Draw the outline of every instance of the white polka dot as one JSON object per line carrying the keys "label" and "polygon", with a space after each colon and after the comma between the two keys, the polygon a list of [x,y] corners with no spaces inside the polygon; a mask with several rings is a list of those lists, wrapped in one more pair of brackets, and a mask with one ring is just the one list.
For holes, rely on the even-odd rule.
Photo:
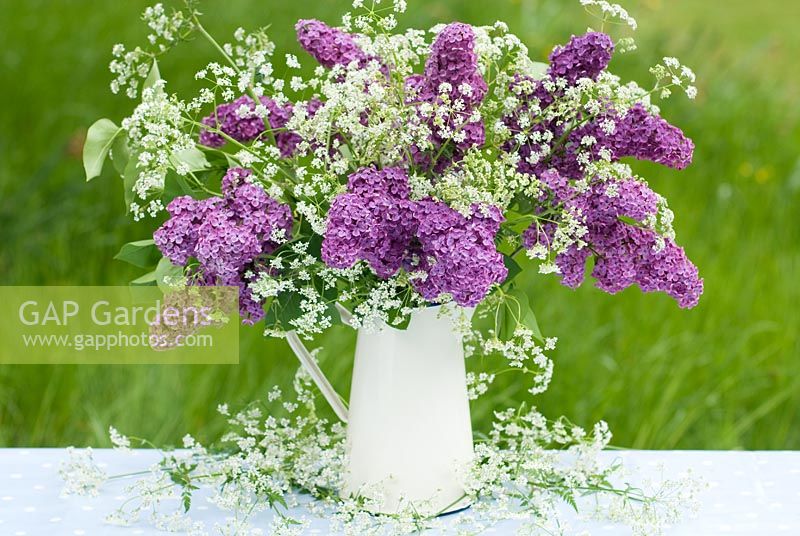
{"label": "white polka dot", "polygon": [[196,507],[198,511],[199,510],[208,510],[208,506],[202,505]]}
{"label": "white polka dot", "polygon": [[710,460],[706,460],[700,463],[704,466],[712,466],[713,464],[714,463]]}
{"label": "white polka dot", "polygon": [[93,506],[85,505],[80,508],[85,511],[90,511],[94,510],[94,508]]}
{"label": "white polka dot", "polygon": [[51,468],[53,465],[52,463],[48,462],[41,464],[41,467],[47,469],[47,468]]}
{"label": "white polka dot", "polygon": [[121,495],[119,495],[114,497],[115,500],[124,500],[128,497]]}
{"label": "white polka dot", "polygon": [[792,528],[788,525],[782,524],[777,526],[777,529],[781,531],[787,531],[791,529]]}
{"label": "white polka dot", "polygon": [[108,466],[108,464],[104,462],[99,462],[101,463],[97,463],[97,466],[101,468],[104,468]]}
{"label": "white polka dot", "polygon": [[788,472],[791,474],[800,474],[800,469],[792,469]]}
{"label": "white polka dot", "polygon": [[757,464],[761,465],[765,465],[769,463],[770,462],[766,459],[759,459],[757,462]]}
{"label": "white polka dot", "polygon": [[771,481],[765,481],[764,483],[763,481],[763,486],[766,487],[773,487],[775,486],[775,482]]}
{"label": "white polka dot", "polygon": [[11,479],[20,479],[22,478],[22,474],[18,473],[13,473],[9,475],[10,480]]}
{"label": "white polka dot", "polygon": [[772,502],[774,503],[770,503],[769,506],[771,508],[782,508],[783,506],[783,504],[779,502]]}
{"label": "white polka dot", "polygon": [[35,490],[40,491],[45,489],[45,486],[40,484],[36,485],[34,485],[33,488]]}
{"label": "white polka dot", "polygon": [[49,519],[49,522],[53,523],[57,523],[63,520],[59,517],[53,517]]}
{"label": "white polka dot", "polygon": [[135,529],[137,530],[132,531],[132,534],[143,534],[144,532],[144,531],[140,529]]}
{"label": "white polka dot", "polygon": [[12,501],[13,499],[13,497],[11,496],[3,496],[0,500],[5,501]]}
{"label": "white polka dot", "polygon": [[748,497],[753,495],[753,492],[749,491],[741,491],[740,494],[741,496]]}
{"label": "white polka dot", "polygon": [[24,508],[24,512],[31,513],[36,511],[36,508],[31,506]]}
{"label": "white polka dot", "polygon": [[720,524],[719,529],[721,532],[729,532],[732,530],[732,526],[728,525],[721,525]]}
{"label": "white polka dot", "polygon": [[13,534],[16,536],[26,536],[27,534],[27,532],[23,531],[17,531]]}
{"label": "white polka dot", "polygon": [[86,533],[84,530],[80,529],[75,529],[72,533],[76,536],[82,536],[86,534]]}
{"label": "white polka dot", "polygon": [[745,515],[745,518],[750,519],[756,519],[758,518],[758,514],[756,513],[749,513]]}
{"label": "white polka dot", "polygon": [[27,456],[30,455],[30,451],[28,450],[23,450],[19,451],[19,454],[23,456]]}

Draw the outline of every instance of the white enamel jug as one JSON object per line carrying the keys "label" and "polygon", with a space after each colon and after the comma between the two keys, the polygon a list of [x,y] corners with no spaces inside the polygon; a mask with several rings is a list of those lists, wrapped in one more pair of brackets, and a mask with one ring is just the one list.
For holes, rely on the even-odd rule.
{"label": "white enamel jug", "polygon": [[462,483],[464,470],[472,459],[473,451],[472,434],[461,336],[453,328],[453,313],[443,314],[439,306],[416,310],[406,331],[384,326],[379,330],[359,330],[357,341],[349,410],[344,409],[339,398],[311,358],[310,365],[298,352],[303,345],[291,344],[298,356],[314,378],[338,415],[347,421],[347,449],[348,459],[343,494],[360,495],[369,499],[375,512],[394,513],[408,505],[427,514],[448,513],[467,506]]}

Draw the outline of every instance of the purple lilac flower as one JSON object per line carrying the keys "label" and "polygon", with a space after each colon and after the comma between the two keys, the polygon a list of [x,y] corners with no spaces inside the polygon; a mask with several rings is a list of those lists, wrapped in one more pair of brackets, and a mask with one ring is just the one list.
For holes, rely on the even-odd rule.
{"label": "purple lilac flower", "polygon": [[547,74],[552,78],[564,78],[573,86],[580,78],[589,78],[595,81],[599,75],[608,65],[611,59],[614,47],[612,40],[608,35],[600,32],[589,32],[580,36],[573,36],[566,45],[555,47],[549,57],[550,63]]}
{"label": "purple lilac flower", "polygon": [[185,265],[190,258],[196,258],[199,264],[195,284],[218,284],[240,287],[240,307],[244,321],[253,322],[261,318],[254,307],[243,274],[251,268],[256,258],[273,252],[279,245],[275,240],[278,234],[289,237],[292,227],[292,217],[290,207],[271,198],[258,186],[248,181],[251,171],[239,168],[230,168],[222,181],[223,197],[198,200],[185,196],[174,199],[167,208],[171,216],[154,234],[154,241],[164,255],[175,265]]}
{"label": "purple lilac flower", "polygon": [[[244,143],[255,139],[265,131],[264,120],[253,112],[255,108],[253,99],[245,95],[232,102],[219,105],[214,113],[202,119],[202,123],[211,128],[220,130],[229,137]],[[199,139],[200,143],[209,147],[222,147],[226,142],[225,138],[219,133],[204,129],[200,131]],[[242,106],[246,106],[249,112],[243,118],[237,113]]]}
{"label": "purple lilac flower", "polygon": [[298,41],[302,47],[320,64],[327,68],[331,68],[336,65],[346,66],[355,61],[362,67],[366,64],[369,59],[356,43],[351,35],[336,28],[331,27],[321,21],[312,19],[308,20],[300,19],[295,26]]}
{"label": "purple lilac flower", "polygon": [[[586,154],[591,162],[599,160],[603,149],[610,151],[613,162],[628,156],[643,160],[648,160],[681,170],[691,162],[694,145],[680,130],[659,117],[648,112],[642,104],[637,103],[621,115],[613,110],[588,119],[585,124],[569,133],[565,133],[563,125],[550,121],[534,121],[533,126],[527,129],[529,134],[551,132],[556,141],[567,134],[562,146],[534,162],[528,161],[533,153],[546,154],[545,148],[528,142],[520,147],[512,140],[505,145],[506,151],[517,151],[520,157],[519,171],[538,175],[549,169],[556,169],[563,176],[574,179],[583,178],[584,164],[578,159],[581,153]],[[591,32],[581,36],[574,36],[567,45],[556,47],[551,54],[548,79],[563,78],[572,86],[581,78],[596,79],[609,63],[614,45],[606,34]],[[521,78],[511,85],[518,85],[525,81],[532,84],[532,90],[522,97],[522,103],[518,109],[504,118],[504,122],[514,134],[526,131],[520,125],[520,118],[530,114],[529,101],[535,101],[541,109],[549,108],[561,90],[549,93],[542,82]],[[587,136],[595,138],[596,143],[590,147],[582,146],[581,142]],[[602,126],[610,121],[614,126],[614,132],[608,135]]]}
{"label": "purple lilac flower", "polygon": [[387,168],[380,170],[369,167],[349,175],[348,192],[336,196],[328,213],[327,228],[322,245],[322,260],[333,268],[348,268],[360,260],[366,260],[380,278],[390,278],[402,267],[409,271],[425,272],[425,279],[415,279],[414,286],[427,299],[432,300],[445,293],[451,294],[456,302],[465,306],[473,306],[484,298],[492,284],[502,282],[508,274],[502,256],[496,249],[494,239],[503,218],[498,207],[473,208],[473,214],[468,219],[442,202],[430,200],[416,202],[410,201],[407,175],[402,168]]}
{"label": "purple lilac flower", "polygon": [[629,156],[642,160],[647,160],[676,169],[684,169],[691,163],[694,149],[694,143],[686,137],[680,129],[670,124],[662,118],[651,114],[639,102],[629,110],[625,116],[617,120],[615,133],[611,136],[607,143],[612,150],[614,158]]}
{"label": "purple lilac flower", "polygon": [[416,204],[414,214],[419,223],[417,236],[420,246],[420,263],[417,269],[426,272],[427,278],[412,280],[415,287],[426,300],[433,300],[443,294],[450,294],[458,305],[469,307],[477,305],[486,295],[493,284],[501,283],[509,275],[502,256],[496,249],[495,236],[504,218],[497,207],[489,206],[485,210],[477,206],[473,207],[471,217],[467,218],[444,203],[431,200],[423,200]]}
{"label": "purple lilac flower", "polygon": [[185,265],[189,258],[194,255],[194,251],[197,241],[197,227],[202,223],[205,213],[209,210],[213,210],[220,200],[216,198],[200,201],[196,200],[189,196],[180,196],[172,200],[166,208],[171,217],[154,233],[154,240],[164,256],[168,258],[174,265]]}
{"label": "purple lilac flower", "polygon": [[[430,54],[425,65],[424,76],[426,82],[422,93],[434,97],[438,95],[440,84],[449,83],[453,89],[453,98],[462,98],[469,109],[473,108],[481,103],[487,92],[487,86],[478,68],[478,58],[475,52],[475,35],[471,25],[457,22],[448,25],[438,34],[431,48]],[[466,92],[461,90],[462,86],[469,88]]]}
{"label": "purple lilac flower", "polygon": [[[202,123],[208,127],[221,130],[225,134],[237,141],[244,143],[252,141],[262,136],[267,130],[263,119],[255,113],[255,101],[250,97],[245,95],[232,102],[219,105],[213,114],[203,118]],[[274,133],[275,142],[284,158],[292,156],[301,139],[297,133],[285,131],[285,127],[292,116],[294,108],[292,102],[281,105],[267,97],[261,97],[261,103],[269,110],[268,121],[271,129]],[[199,139],[200,143],[209,147],[221,147],[226,143],[226,139],[220,134],[211,130],[205,129],[200,132]],[[307,109],[312,116],[322,103],[315,99],[308,103]],[[240,115],[239,110],[244,106],[248,111],[244,116]]]}
{"label": "purple lilac flower", "polygon": [[[674,298],[681,307],[695,307],[702,293],[703,283],[697,269],[686,256],[684,251],[670,239],[663,239],[663,248],[659,243],[659,237],[655,231],[630,225],[620,220],[621,215],[641,222],[656,214],[658,198],[645,184],[632,179],[610,183],[597,183],[584,193],[577,193],[566,203],[581,213],[588,232],[583,238],[590,246],[579,249],[576,245],[557,255],[556,262],[561,272],[561,283],[574,289],[583,282],[586,261],[595,252],[596,260],[592,273],[598,288],[614,294],[636,283],[644,292],[662,291]],[[527,230],[523,236],[524,246],[529,247],[541,243],[549,245],[554,227],[533,227]]]}
{"label": "purple lilac flower", "polygon": [[412,210],[413,203],[408,200],[409,190],[407,176],[402,168],[387,168],[380,170],[373,168],[365,168],[349,175],[348,192],[337,196],[328,213],[327,228],[322,247],[322,259],[329,265],[336,268],[348,268],[358,260],[366,260],[380,277],[387,278],[395,274],[402,264],[406,251],[415,231],[416,224]]}
{"label": "purple lilac flower", "polygon": [[[411,102],[439,102],[440,86],[445,83],[451,86],[450,98],[454,101],[458,99],[463,100],[464,106],[458,117],[448,118],[450,131],[461,130],[465,139],[452,145],[436,162],[432,162],[431,156],[415,147],[411,148],[412,161],[417,165],[427,168],[433,166],[435,171],[440,172],[447,168],[451,163],[459,161],[469,148],[482,146],[485,142],[485,132],[483,122],[479,120],[463,124],[469,115],[482,103],[487,91],[487,85],[480,72],[475,47],[475,35],[471,26],[461,23],[450,23],[438,34],[433,44],[422,75],[412,75],[406,79],[406,90],[415,95]],[[439,127],[434,127],[431,123],[432,134],[431,139],[436,153],[447,140],[438,135]]]}

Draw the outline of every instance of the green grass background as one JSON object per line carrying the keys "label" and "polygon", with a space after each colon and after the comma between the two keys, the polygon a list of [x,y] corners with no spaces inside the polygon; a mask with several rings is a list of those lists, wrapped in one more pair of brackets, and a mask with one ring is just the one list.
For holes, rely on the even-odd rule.
{"label": "green grass background", "polygon": [[[676,55],[698,72],[700,95],[694,104],[678,95],[662,107],[665,115],[696,141],[695,165],[682,173],[644,164],[635,166],[671,201],[680,240],[706,279],[706,293],[696,310],[680,311],[669,298],[632,289],[613,297],[587,286],[574,292],[533,271],[524,277],[544,331],[559,338],[553,384],[533,402],[550,416],[565,415],[583,426],[605,417],[615,434],[615,445],[643,448],[773,449],[800,448],[800,291],[797,286],[800,264],[800,132],[798,128],[800,79],[798,68],[800,3],[777,0],[746,1],[642,0],[625,3],[640,22],[639,52],[614,59],[613,71],[648,84],[647,67],[665,55]],[[0,0],[0,285],[70,285],[125,284],[139,273],[111,259],[122,243],[148,236],[154,223],[130,224],[123,212],[121,182],[110,173],[86,185],[78,156],[85,128],[101,115],[118,120],[129,112],[133,102],[107,92],[109,49],[115,42],[139,43],[146,33],[136,19],[146,2]],[[107,445],[106,430],[110,423],[126,433],[172,443],[188,431],[203,439],[215,438],[223,425],[213,411],[218,402],[242,403],[263,396],[272,384],[287,385],[297,363],[283,342],[262,339],[259,329],[243,330],[240,366],[0,366],[0,446]],[[502,19],[528,44],[534,59],[544,58],[551,47],[594,23],[574,0],[411,1],[401,24],[424,27],[457,19],[478,25]],[[205,1],[206,24],[218,36],[227,36],[238,26],[270,25],[279,51],[300,53],[292,29],[295,19],[316,17],[335,23],[347,6],[344,2],[280,2],[273,0]],[[322,363],[341,391],[348,392],[354,333],[338,327],[322,338]],[[190,86],[193,72],[214,54],[208,45],[197,41],[164,61],[160,70],[175,91]],[[472,408],[476,427],[486,427],[492,409],[524,400],[525,385],[508,375]]]}

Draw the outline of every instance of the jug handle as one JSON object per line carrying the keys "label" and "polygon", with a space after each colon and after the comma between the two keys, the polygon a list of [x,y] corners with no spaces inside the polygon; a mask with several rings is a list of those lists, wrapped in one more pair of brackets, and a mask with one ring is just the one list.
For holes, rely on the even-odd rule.
{"label": "jug handle", "polygon": [[[337,393],[328,379],[322,371],[313,355],[311,354],[302,342],[296,332],[293,330],[286,333],[287,341],[290,347],[302,365],[309,374],[316,385],[339,419],[346,424],[347,421],[347,407],[342,397]],[[344,324],[350,325],[351,313],[337,302],[336,307]]]}

